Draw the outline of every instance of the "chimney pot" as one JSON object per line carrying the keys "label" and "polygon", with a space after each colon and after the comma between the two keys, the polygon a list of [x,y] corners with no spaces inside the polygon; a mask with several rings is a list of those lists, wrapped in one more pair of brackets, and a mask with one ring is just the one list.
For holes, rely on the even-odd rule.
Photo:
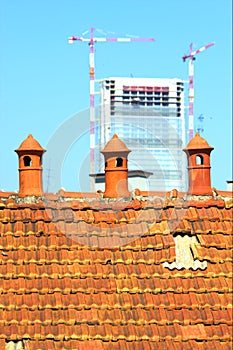
{"label": "chimney pot", "polygon": [[105,188],[104,197],[110,198],[127,197],[132,196],[128,189],[128,162],[127,158],[131,150],[127,148],[123,141],[119,139],[115,133],[111,140],[107,143],[105,147],[101,152],[105,158]]}
{"label": "chimney pot", "polygon": [[212,195],[211,183],[210,170],[211,169],[210,162],[210,153],[214,148],[210,146],[206,140],[197,132],[194,138],[189,141],[188,145],[182,150],[186,153],[188,161],[188,177],[189,181],[188,194],[195,195]]}
{"label": "chimney pot", "polygon": [[19,159],[19,196],[24,196],[29,195],[40,196],[43,194],[42,183],[42,156],[45,151],[41,146],[37,140],[36,141],[30,133],[28,136],[15,151],[18,155]]}

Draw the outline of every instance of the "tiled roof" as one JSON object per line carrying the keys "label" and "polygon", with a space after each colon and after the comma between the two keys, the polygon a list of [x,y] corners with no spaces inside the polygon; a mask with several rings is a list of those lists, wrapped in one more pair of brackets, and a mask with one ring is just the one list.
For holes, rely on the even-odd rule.
{"label": "tiled roof", "polygon": [[[214,198],[174,198],[154,196],[124,200],[120,199],[89,198],[78,195],[72,198],[72,193],[60,192],[60,195],[48,195],[44,198],[18,198],[16,194],[0,194],[0,280],[0,349],[5,349],[5,341],[21,342],[27,350],[47,349],[120,349],[231,349],[232,335],[232,222],[233,203],[228,195],[218,195]],[[183,267],[191,260],[198,262],[197,267]],[[186,261],[181,253],[186,248],[190,258]],[[176,237],[180,237],[178,248]],[[189,237],[184,244],[183,237]]]}

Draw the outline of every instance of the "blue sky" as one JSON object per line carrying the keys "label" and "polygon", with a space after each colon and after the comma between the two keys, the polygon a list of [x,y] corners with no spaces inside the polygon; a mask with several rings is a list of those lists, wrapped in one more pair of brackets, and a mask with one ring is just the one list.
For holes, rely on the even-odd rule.
{"label": "blue sky", "polygon": [[[196,125],[198,116],[204,115],[203,127],[204,131],[203,135],[214,149],[212,153],[212,186],[223,190],[226,189],[226,180],[232,179],[232,117],[231,113],[232,79],[232,6],[230,0],[197,0],[193,1],[183,0],[140,0],[96,1],[83,2],[76,0],[0,0],[0,38],[1,46],[0,69],[0,118],[1,126],[0,149],[0,189],[11,191],[18,190],[18,159],[14,151],[30,132],[46,148],[53,136],[65,121],[77,114],[88,109],[89,105],[89,49],[86,43],[67,44],[67,38],[72,35],[79,36],[93,26],[110,36],[120,37],[129,35],[141,37],[155,37],[155,43],[99,43],[95,45],[96,80],[111,76],[126,76],[188,79],[188,62],[183,63],[181,57],[189,52],[189,46],[192,41],[195,49],[214,41],[216,45],[197,55],[195,63],[195,99],[194,110]],[[62,186],[69,190],[79,190],[77,178],[84,177],[81,165],[89,152],[87,134],[82,136],[71,161],[72,169],[65,170],[62,179]]]}

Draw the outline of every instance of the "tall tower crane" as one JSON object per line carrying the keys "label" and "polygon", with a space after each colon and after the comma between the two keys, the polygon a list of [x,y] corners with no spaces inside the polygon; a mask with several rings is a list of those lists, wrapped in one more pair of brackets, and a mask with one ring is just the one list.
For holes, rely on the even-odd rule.
{"label": "tall tower crane", "polygon": [[190,45],[190,51],[189,55],[186,55],[182,57],[182,58],[184,62],[188,59],[189,59],[189,64],[188,68],[189,72],[189,119],[189,140],[193,139],[194,133],[194,107],[193,109],[194,103],[194,65],[195,55],[207,49],[215,44],[216,43],[212,42],[204,46],[197,50],[193,51],[192,42]]}
{"label": "tall tower crane", "polygon": [[[95,137],[95,98],[94,100],[95,92],[95,77],[94,44],[97,42],[153,42],[156,40],[153,38],[129,38],[125,37],[121,38],[112,37],[106,38],[108,37],[94,37],[94,32],[95,28],[90,28],[90,38],[78,37],[73,36],[68,38],[68,42],[72,44],[75,41],[87,42],[89,46],[89,68],[90,90],[90,174],[94,174],[94,159]],[[91,176],[91,191],[95,190],[94,189],[94,182]]]}

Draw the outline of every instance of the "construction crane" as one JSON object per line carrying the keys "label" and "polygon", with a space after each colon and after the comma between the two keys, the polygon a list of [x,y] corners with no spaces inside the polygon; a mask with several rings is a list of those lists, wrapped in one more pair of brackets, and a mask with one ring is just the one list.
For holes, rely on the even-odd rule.
{"label": "construction crane", "polygon": [[[94,100],[95,92],[95,77],[94,44],[97,42],[153,42],[156,40],[153,38],[133,38],[121,37],[123,38],[112,37],[106,38],[108,37],[94,37],[95,28],[90,28],[90,38],[78,37],[73,36],[68,38],[68,42],[72,44],[75,41],[87,42],[89,46],[89,66],[90,88],[90,174],[94,174],[95,169],[94,168],[94,159],[95,137],[95,98]],[[91,191],[95,190],[94,189],[94,179],[91,177],[90,183]],[[82,34],[85,35],[88,31]]]}
{"label": "construction crane", "polygon": [[186,55],[182,57],[182,58],[184,62],[188,59],[189,59],[189,67],[188,65],[189,73],[189,117],[188,121],[189,127],[189,140],[193,139],[194,133],[194,107],[193,109],[194,103],[194,65],[195,55],[207,49],[215,44],[216,43],[212,42],[205,46],[204,46],[197,50],[193,51],[192,42],[190,45],[190,51],[189,55]]}

